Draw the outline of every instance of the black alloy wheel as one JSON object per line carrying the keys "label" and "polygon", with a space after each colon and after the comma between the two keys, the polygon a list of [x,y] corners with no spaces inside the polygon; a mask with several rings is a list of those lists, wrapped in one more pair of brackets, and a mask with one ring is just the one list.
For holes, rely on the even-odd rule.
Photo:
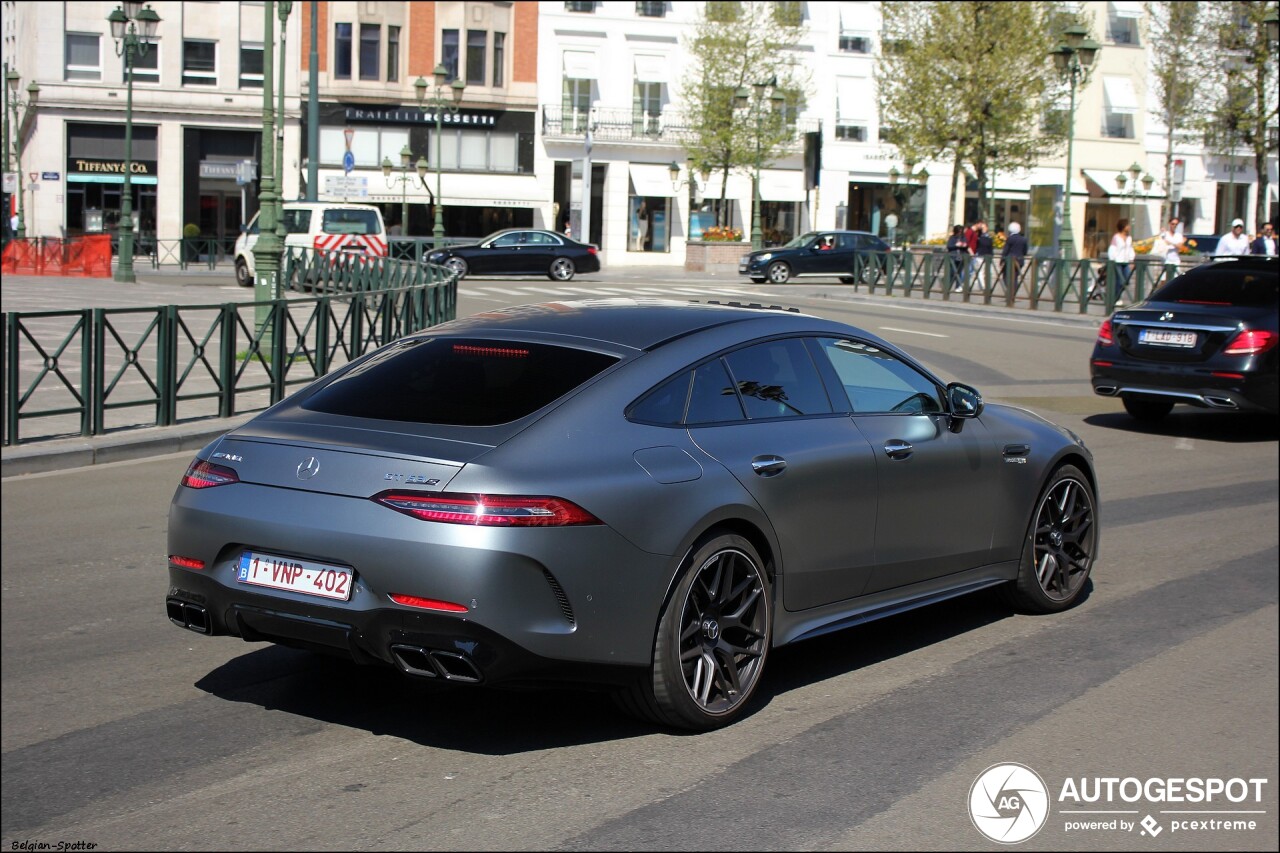
{"label": "black alloy wheel", "polygon": [[457,276],[458,279],[465,278],[469,271],[468,265],[465,259],[456,256],[446,259],[443,265]]}
{"label": "black alloy wheel", "polygon": [[1035,613],[1058,612],[1072,606],[1080,596],[1090,574],[1097,548],[1096,503],[1092,487],[1083,473],[1073,466],[1065,465],[1056,471],[1041,495],[1031,522],[1016,580],[1004,588],[1011,602],[1019,610]]}
{"label": "black alloy wheel", "polygon": [[571,259],[563,257],[558,257],[552,261],[548,273],[549,278],[555,281],[567,282],[574,277],[576,270],[575,264]]}

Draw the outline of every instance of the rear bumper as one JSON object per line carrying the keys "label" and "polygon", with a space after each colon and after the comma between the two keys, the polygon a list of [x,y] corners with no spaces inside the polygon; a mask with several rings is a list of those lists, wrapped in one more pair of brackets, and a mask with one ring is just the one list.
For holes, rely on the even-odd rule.
{"label": "rear bumper", "polygon": [[1218,371],[1201,367],[1135,364],[1130,362],[1101,365],[1095,359],[1091,364],[1091,383],[1095,393],[1102,396],[1123,397],[1127,396],[1165,400],[1208,408],[1276,413],[1280,407],[1280,386],[1274,373]]}

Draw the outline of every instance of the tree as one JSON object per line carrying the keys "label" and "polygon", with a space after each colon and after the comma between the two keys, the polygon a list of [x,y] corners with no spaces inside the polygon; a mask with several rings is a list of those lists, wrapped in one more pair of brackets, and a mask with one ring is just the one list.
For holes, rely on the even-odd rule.
{"label": "tree", "polygon": [[[735,2],[708,2],[689,45],[690,64],[680,95],[689,116],[691,135],[686,145],[694,173],[722,173],[721,203],[717,213],[717,225],[727,224],[725,199],[730,172],[754,169],[758,144],[762,164],[768,165],[795,142],[794,126],[787,119],[796,115],[807,97],[808,78],[791,47],[798,43],[803,33],[799,3]],[[751,87],[767,80],[776,80],[775,90],[786,98],[784,110],[772,112],[758,125],[736,105],[734,97],[741,87]]]}
{"label": "tree", "polygon": [[[1061,17],[1054,4],[1041,2],[882,2],[884,45],[879,58],[877,82],[880,117],[901,157],[909,164],[923,160],[951,159],[956,173],[969,166],[977,180],[980,210],[987,207],[987,178],[994,165],[1006,169],[1028,168],[1061,145],[1063,138],[1043,121],[1046,108],[1063,89],[1049,54],[1057,43]],[[955,208],[955,187],[953,182],[950,210]]]}
{"label": "tree", "polygon": [[1149,33],[1150,76],[1159,119],[1167,131],[1165,164],[1163,185],[1170,194],[1162,206],[1161,223],[1173,215],[1172,187],[1175,144],[1196,138],[1203,133],[1210,114],[1204,92],[1212,76],[1212,62],[1216,61],[1213,31],[1207,24],[1206,4],[1179,0],[1146,3]]}
{"label": "tree", "polygon": [[1233,159],[1239,146],[1245,146],[1252,155],[1258,182],[1253,227],[1267,220],[1267,206],[1270,185],[1266,159],[1280,148],[1275,132],[1279,98],[1276,82],[1277,59],[1275,47],[1269,40],[1264,18],[1276,7],[1270,0],[1233,0],[1227,3],[1214,4],[1210,30],[1216,37],[1218,62],[1212,67],[1211,110],[1205,129],[1205,144],[1210,150]]}

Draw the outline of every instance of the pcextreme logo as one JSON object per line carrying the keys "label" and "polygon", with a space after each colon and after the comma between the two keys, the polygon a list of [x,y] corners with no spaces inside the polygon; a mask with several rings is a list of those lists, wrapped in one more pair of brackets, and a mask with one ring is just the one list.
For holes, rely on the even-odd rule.
{"label": "pcextreme logo", "polygon": [[[1065,777],[1056,797],[1063,833],[1075,836],[1122,832],[1153,839],[1168,830],[1171,835],[1189,832],[1252,833],[1269,820],[1264,805],[1269,779],[1254,777],[1153,777],[1117,776]],[[980,774],[969,790],[968,809],[975,828],[990,840],[1004,844],[1018,844],[1036,835],[1049,821],[1052,800],[1043,778],[1031,768],[1017,763],[997,763]]]}

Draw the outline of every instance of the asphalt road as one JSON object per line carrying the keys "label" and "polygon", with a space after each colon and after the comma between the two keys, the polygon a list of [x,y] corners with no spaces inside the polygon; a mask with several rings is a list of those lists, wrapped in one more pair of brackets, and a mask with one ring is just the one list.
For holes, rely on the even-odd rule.
{"label": "asphalt road", "polygon": [[[1157,428],[1137,428],[1114,403],[1088,393],[1086,360],[1094,327],[1045,317],[843,299],[838,288],[801,285],[757,292],[826,316],[854,322],[906,347],[947,378],[972,382],[990,399],[1017,402],[1076,430],[1094,452],[1101,477],[1102,550],[1088,598],[1068,613],[1045,617],[1014,616],[986,593],[788,647],[773,654],[753,714],[727,730],[696,736],[657,730],[616,714],[606,696],[569,692],[434,691],[390,673],[233,638],[205,638],[174,628],[165,617],[165,511],[190,454],[4,479],[0,497],[3,515],[0,844],[5,850],[84,842],[100,849],[995,849],[970,819],[969,796],[978,774],[998,763],[1017,762],[1040,774],[1051,800],[1048,820],[1023,849],[1277,849],[1277,792],[1277,432],[1275,421],[1180,409]],[[460,314],[529,300],[510,293],[534,282],[465,283]],[[1227,792],[1195,803],[1172,780],[1223,780]],[[1089,790],[1117,778],[1112,800],[1086,802]],[[1266,779],[1237,803],[1232,780]]]}

